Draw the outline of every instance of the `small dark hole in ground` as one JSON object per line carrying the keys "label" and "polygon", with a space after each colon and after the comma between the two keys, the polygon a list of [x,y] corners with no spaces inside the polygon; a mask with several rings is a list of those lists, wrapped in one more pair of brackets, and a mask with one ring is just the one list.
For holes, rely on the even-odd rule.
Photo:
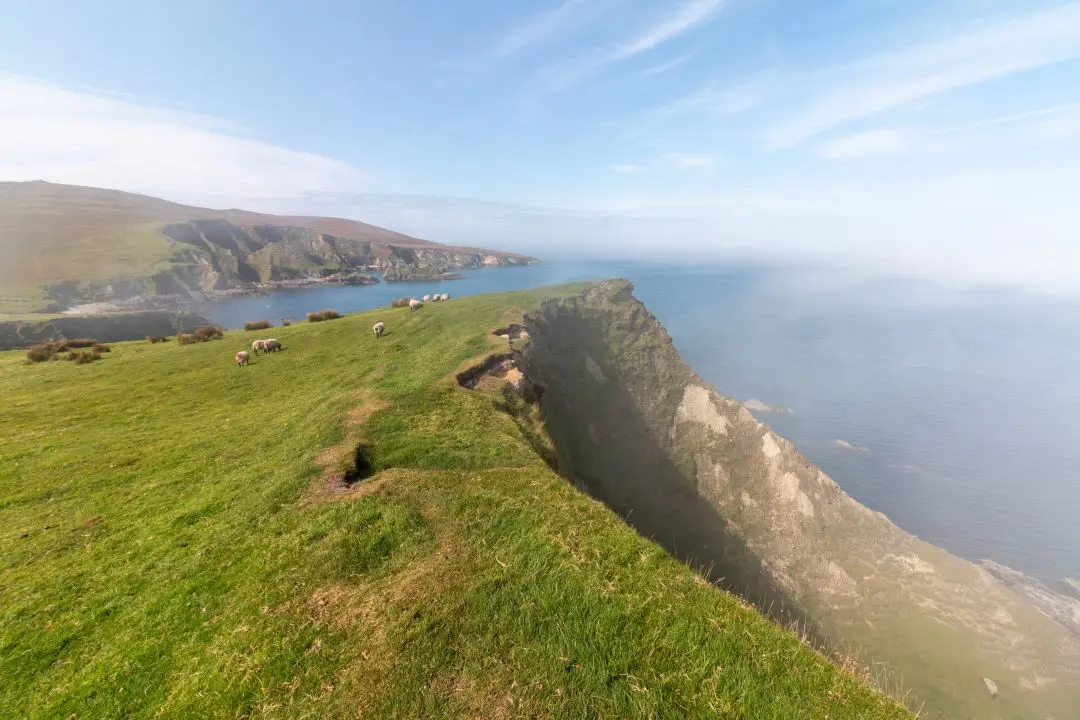
{"label": "small dark hole in ground", "polygon": [[353,465],[345,474],[343,478],[343,484],[347,487],[351,486],[358,482],[366,479],[375,473],[369,454],[368,448],[364,444],[360,444],[356,448]]}

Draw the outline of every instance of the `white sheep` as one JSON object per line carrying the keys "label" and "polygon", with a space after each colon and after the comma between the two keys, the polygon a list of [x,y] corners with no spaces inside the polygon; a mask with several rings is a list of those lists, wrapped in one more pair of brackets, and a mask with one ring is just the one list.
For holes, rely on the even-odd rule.
{"label": "white sheep", "polygon": [[431,301],[431,295],[427,294],[425,294],[422,298],[422,302],[427,302]]}
{"label": "white sheep", "polygon": [[434,294],[431,299],[432,299],[432,302],[438,302],[442,299],[440,294]]}
{"label": "white sheep", "polygon": [[441,296],[441,300],[444,301],[448,301],[450,297],[448,293],[442,293]]}
{"label": "white sheep", "polygon": [[236,353],[235,358],[238,365],[239,366],[249,365],[249,353],[246,351],[240,351]]}
{"label": "white sheep", "polygon": [[423,307],[423,302],[419,301],[415,299],[410,299],[408,304],[411,311],[416,311]]}
{"label": "white sheep", "polygon": [[385,324],[381,321],[376,323],[373,327],[373,331],[376,338],[380,338],[385,332]]}
{"label": "white sheep", "polygon": [[255,340],[252,344],[252,354],[258,355],[260,350],[266,351],[265,342],[267,341],[263,340]]}
{"label": "white sheep", "polygon": [[267,339],[263,341],[264,343],[264,350],[268,353],[272,351],[278,351],[282,349],[281,343],[276,339]]}

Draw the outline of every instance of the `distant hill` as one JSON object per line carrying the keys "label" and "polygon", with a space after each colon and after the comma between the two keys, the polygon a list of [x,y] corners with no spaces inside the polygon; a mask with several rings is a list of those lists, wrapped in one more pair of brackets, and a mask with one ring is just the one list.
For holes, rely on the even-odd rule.
{"label": "distant hill", "polygon": [[534,259],[514,254],[473,248],[450,247],[353,220],[338,218],[270,215],[236,209],[220,210],[187,206],[152,197],[119,191],[35,181],[22,183],[0,182],[0,311],[27,311],[91,301],[122,299],[143,295],[231,289],[251,284],[300,279],[369,268],[413,267],[442,273],[454,268],[484,265],[528,264]]}

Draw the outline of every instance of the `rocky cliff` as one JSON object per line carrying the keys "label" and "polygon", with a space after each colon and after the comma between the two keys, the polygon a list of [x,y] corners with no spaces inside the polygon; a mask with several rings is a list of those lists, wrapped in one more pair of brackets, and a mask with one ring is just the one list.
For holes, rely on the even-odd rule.
{"label": "rocky cliff", "polygon": [[155,295],[166,299],[195,292],[228,291],[319,281],[373,282],[365,270],[390,270],[395,273],[436,278],[456,268],[529,264],[537,261],[526,256],[475,248],[446,246],[356,221],[339,218],[267,215],[240,210],[218,210],[189,206],[120,191],[34,182],[30,183],[0,183],[0,312],[58,311],[84,303],[121,301]]}
{"label": "rocky cliff", "polygon": [[[799,621],[810,635],[879,669],[885,663],[881,681],[910,690],[916,707],[924,703],[930,717],[1070,718],[1080,704],[1080,639],[986,570],[909,535],[882,515],[859,504],[788,442],[757,421],[742,404],[721,396],[691,371],[678,355],[666,331],[633,295],[630,283],[612,280],[571,298],[550,301],[524,320],[532,339],[523,360],[528,376],[544,387],[543,406],[549,431],[558,445],[561,471],[684,560],[706,570],[717,583],[744,595],[772,614]],[[992,696],[982,678],[990,679],[999,693]]]}

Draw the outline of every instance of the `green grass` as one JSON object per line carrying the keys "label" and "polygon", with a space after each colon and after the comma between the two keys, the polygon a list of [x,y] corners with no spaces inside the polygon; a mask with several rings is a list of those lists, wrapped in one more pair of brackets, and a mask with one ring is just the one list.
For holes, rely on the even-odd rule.
{"label": "green grass", "polygon": [[[453,300],[415,313],[399,308],[347,316],[336,322],[274,328],[285,349],[238,369],[232,354],[250,344],[241,330],[220,341],[195,345],[118,343],[103,362],[24,364],[24,353],[0,354],[0,717],[567,717],[902,718],[907,712],[733,598],[714,589],[549,470],[534,448],[536,408],[504,412],[501,396],[459,389],[450,377],[473,359],[504,345],[489,333],[515,313],[538,303],[549,291]],[[347,468],[358,444],[375,474],[346,490],[328,489],[324,475]],[[376,319],[387,323],[387,335],[377,341],[370,330]]]}

